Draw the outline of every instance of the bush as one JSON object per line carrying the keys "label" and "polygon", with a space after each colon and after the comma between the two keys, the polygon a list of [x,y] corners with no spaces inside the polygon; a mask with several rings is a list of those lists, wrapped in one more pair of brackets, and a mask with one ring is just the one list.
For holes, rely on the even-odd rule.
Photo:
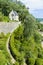
{"label": "bush", "polygon": [[34,37],[36,43],[40,43],[41,41],[41,35],[36,31],[35,30]]}
{"label": "bush", "polygon": [[16,63],[12,65],[20,65],[18,64],[20,63],[16,61]]}
{"label": "bush", "polygon": [[9,22],[9,20],[8,16],[4,16],[3,19],[4,22]]}
{"label": "bush", "polygon": [[43,42],[43,35],[41,39],[42,39]]}
{"label": "bush", "polygon": [[27,63],[27,65],[34,65],[35,63],[35,59],[33,58],[28,58]]}
{"label": "bush", "polygon": [[10,47],[10,50],[14,58],[17,60],[17,59],[20,55],[19,51],[18,50],[15,46],[16,43],[14,41],[14,34],[12,34],[10,41],[10,45],[9,43]]}
{"label": "bush", "polygon": [[7,65],[7,61],[5,56],[1,50],[0,52],[0,65],[5,65],[6,64]]}
{"label": "bush", "polygon": [[23,26],[21,26],[23,25],[19,26],[19,28],[14,31],[14,35],[15,39],[20,40],[21,40],[22,37],[21,37],[23,34]]}
{"label": "bush", "polygon": [[37,58],[35,62],[35,65],[43,65],[43,59],[39,58]]}
{"label": "bush", "polygon": [[3,32],[1,32],[0,37],[0,39],[4,38],[5,36]]}
{"label": "bush", "polygon": [[39,24],[41,25],[40,30],[41,31],[43,31],[43,24]]}
{"label": "bush", "polygon": [[0,11],[0,21],[5,22],[9,22],[9,20],[8,16],[4,16]]}
{"label": "bush", "polygon": [[3,15],[0,11],[0,21],[3,21]]}
{"label": "bush", "polygon": [[40,22],[36,20],[37,22],[38,29],[42,28],[41,27],[41,26]]}

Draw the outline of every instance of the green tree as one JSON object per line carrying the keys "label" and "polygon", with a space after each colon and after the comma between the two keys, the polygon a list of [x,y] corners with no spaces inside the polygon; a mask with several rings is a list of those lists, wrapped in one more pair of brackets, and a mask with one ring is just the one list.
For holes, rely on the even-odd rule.
{"label": "green tree", "polygon": [[27,15],[29,16],[26,16],[26,18],[24,22],[24,37],[27,38],[32,35],[33,35],[34,32],[37,28],[36,22],[35,18],[31,15]]}

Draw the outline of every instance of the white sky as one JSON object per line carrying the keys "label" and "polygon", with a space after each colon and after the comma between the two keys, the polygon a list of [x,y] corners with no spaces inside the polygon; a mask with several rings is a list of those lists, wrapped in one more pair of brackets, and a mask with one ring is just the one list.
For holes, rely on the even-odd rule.
{"label": "white sky", "polygon": [[39,18],[43,18],[43,0],[21,0],[28,8],[29,6],[29,9],[30,13],[34,15],[35,17]]}
{"label": "white sky", "polygon": [[26,4],[27,7],[28,5],[30,9],[43,9],[43,0],[21,0],[22,2]]}

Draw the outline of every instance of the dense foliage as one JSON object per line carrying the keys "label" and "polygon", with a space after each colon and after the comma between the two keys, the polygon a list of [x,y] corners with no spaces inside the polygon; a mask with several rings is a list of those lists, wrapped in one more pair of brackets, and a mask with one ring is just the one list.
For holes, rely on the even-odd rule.
{"label": "dense foliage", "polygon": [[[37,20],[36,18],[38,28],[42,33],[43,31],[43,22],[42,24],[43,20],[42,22]],[[39,20],[40,20],[40,19],[39,18]]]}
{"label": "dense foliage", "polygon": [[[5,21],[6,22],[6,21],[8,22],[8,21],[11,21],[9,20],[9,17],[8,17],[11,10],[13,9],[14,11],[17,11],[19,15],[20,20],[24,18],[25,14],[28,14],[26,12],[27,9],[25,9],[25,6],[15,2],[12,2],[12,0],[0,0],[0,13],[1,13],[1,17],[0,18],[1,20],[0,21]],[[2,18],[2,15],[3,15],[3,18]],[[24,15],[22,16],[22,14]],[[21,16],[23,17],[21,18]],[[1,18],[2,18],[2,19]]]}
{"label": "dense foliage", "polygon": [[[1,16],[0,16],[0,21],[8,21],[9,22],[9,18],[8,18],[9,13],[12,9],[18,12],[17,12],[19,16],[19,19],[21,21],[21,24],[18,29],[13,32],[12,34],[9,43],[10,46],[9,48],[10,48],[11,53],[14,58],[16,59],[17,62],[14,65],[24,65],[24,62],[26,62],[27,63],[27,65],[43,65],[43,49],[41,48],[41,35],[38,33],[38,30],[40,28],[40,25],[38,23],[36,23],[36,19],[29,13],[28,9],[26,9],[26,7],[24,5],[21,5],[20,3],[11,2],[12,0],[11,1],[9,0],[9,1],[6,0],[6,1],[0,0],[0,14]],[[5,56],[2,54],[2,51],[0,51],[0,55],[3,55],[2,57],[2,60],[4,59],[5,60],[4,63],[6,62],[7,63],[7,61],[9,61],[10,59],[8,59],[9,56],[8,56],[7,52],[5,51],[6,50],[5,46],[3,47],[3,46],[1,47],[1,45],[3,44],[3,42],[5,43],[6,42],[6,38],[4,38],[5,39],[5,41],[2,42],[1,40],[2,44],[0,45],[0,49],[3,49],[4,50]],[[4,37],[3,35],[0,37],[2,40],[4,40],[2,39]],[[0,61],[1,62],[1,65],[5,65],[5,64],[2,64],[2,61]],[[6,58],[4,57],[7,56],[7,58],[8,60],[6,60]],[[3,16],[3,18],[2,17]],[[6,45],[4,44],[4,45]],[[24,60],[26,60],[24,61]],[[11,64],[10,65],[11,65]]]}
{"label": "dense foliage", "polygon": [[[26,61],[27,65],[29,64],[30,65],[35,65],[33,64],[38,65],[34,63],[36,63],[36,60],[38,57],[40,62],[40,58],[43,58],[43,49],[41,47],[41,43],[40,45],[41,41],[41,37],[39,33],[37,32],[38,33],[34,32],[35,33],[31,36],[27,38],[29,39],[25,39],[23,33],[23,26],[21,25],[17,30],[16,29],[14,33],[13,31],[10,41],[10,49],[13,56],[19,64],[20,65],[23,63],[24,63],[24,58],[25,59],[25,63]],[[21,30],[22,30],[22,31],[21,32]],[[43,62],[43,59],[42,60]],[[37,62],[38,62],[38,61],[37,60]]]}
{"label": "dense foliage", "polygon": [[0,35],[0,65],[13,65],[11,63],[11,59],[7,51],[6,47],[6,43],[9,36],[9,34],[5,35],[2,33]]}
{"label": "dense foliage", "polygon": [[40,31],[42,31],[43,33],[43,24],[40,24],[41,28],[40,26]]}

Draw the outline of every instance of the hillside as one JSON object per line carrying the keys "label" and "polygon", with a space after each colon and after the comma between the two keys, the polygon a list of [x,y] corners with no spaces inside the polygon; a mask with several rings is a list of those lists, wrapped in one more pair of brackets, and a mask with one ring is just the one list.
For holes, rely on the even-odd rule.
{"label": "hillside", "polygon": [[[26,65],[43,65],[43,48],[42,49],[41,42],[43,40],[43,37],[40,35],[39,30],[41,28],[43,32],[43,25],[42,25],[42,28],[41,28],[41,24],[36,20],[35,17],[33,17],[34,16],[29,13],[28,9],[26,9],[25,5],[22,5],[21,3],[18,3],[16,2],[16,3],[15,2],[12,2],[12,0],[10,0],[7,2],[7,0],[6,1],[4,0],[4,1],[3,0],[0,0],[0,4],[1,6],[0,6],[0,23],[1,23],[1,21],[5,23],[4,27],[3,26],[2,24],[1,27],[3,27],[3,28],[1,29],[1,28],[0,29],[2,30],[3,33],[0,34],[0,58],[2,59],[0,60],[0,65],[25,65],[26,64]],[[10,21],[8,16],[9,16],[9,13],[12,9],[17,12],[19,16],[19,20],[21,23],[19,27],[17,27],[17,24],[19,24],[19,22],[17,22],[17,23],[15,21],[11,21],[11,20]],[[7,31],[8,34],[5,35],[3,34],[4,33],[2,29],[4,28],[6,32]],[[13,58],[16,62],[13,63],[13,61],[11,62],[11,58],[10,55],[13,57]],[[6,45],[8,40],[8,47],[6,48]],[[11,30],[13,26],[13,32],[11,32]],[[5,22],[7,22],[7,27]],[[14,24],[12,25],[12,23],[16,23],[16,24]],[[15,29],[15,26],[17,27],[17,29]],[[9,30],[10,30],[10,33],[9,33]],[[9,25],[9,23],[11,24]],[[9,53],[11,53],[9,54]],[[8,25],[9,25],[9,26]],[[12,26],[11,26],[12,25]],[[5,28],[4,27],[5,27]],[[8,29],[7,28],[8,28]],[[9,50],[8,50],[9,49]],[[9,52],[8,51],[9,51]],[[2,57],[1,56],[2,56]],[[2,62],[3,61],[3,62]]]}

